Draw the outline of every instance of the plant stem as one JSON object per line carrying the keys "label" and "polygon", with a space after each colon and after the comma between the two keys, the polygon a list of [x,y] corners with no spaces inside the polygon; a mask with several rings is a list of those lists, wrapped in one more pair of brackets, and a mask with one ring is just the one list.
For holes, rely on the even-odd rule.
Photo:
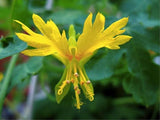
{"label": "plant stem", "polygon": [[13,32],[13,28],[12,24],[13,20],[13,14],[16,1],[17,0],[13,0],[11,6],[10,21],[10,33],[12,36]]}
{"label": "plant stem", "polygon": [[13,69],[15,65],[16,61],[18,57],[18,54],[14,54],[16,55],[13,55],[11,59],[8,67],[4,78],[3,81],[0,92],[0,119],[2,114],[2,109],[4,101],[5,95],[6,97],[7,90],[10,80]]}

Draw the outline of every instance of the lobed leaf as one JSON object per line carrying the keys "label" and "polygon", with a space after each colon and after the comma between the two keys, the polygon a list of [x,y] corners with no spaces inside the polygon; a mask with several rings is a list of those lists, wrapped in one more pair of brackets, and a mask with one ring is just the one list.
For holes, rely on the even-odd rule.
{"label": "lobed leaf", "polygon": [[[8,40],[6,37],[6,43],[9,44],[4,46],[2,45],[0,46],[0,59],[2,59],[6,57],[8,57],[12,55],[20,52],[27,48],[27,44],[24,42],[20,40],[19,40],[17,36],[12,37],[14,38],[9,38],[12,40],[7,41]],[[0,42],[1,44],[3,44],[1,40]]]}

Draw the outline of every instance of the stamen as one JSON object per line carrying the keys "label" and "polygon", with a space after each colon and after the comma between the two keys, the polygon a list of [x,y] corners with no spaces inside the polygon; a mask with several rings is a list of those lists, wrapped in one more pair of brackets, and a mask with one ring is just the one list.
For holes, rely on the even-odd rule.
{"label": "stamen", "polygon": [[60,88],[58,91],[58,95],[61,95],[63,92],[63,90],[69,80],[65,80],[67,81],[63,81],[62,85],[58,88]]}
{"label": "stamen", "polygon": [[88,84],[90,84],[91,83],[89,79],[88,81],[85,82]]}
{"label": "stamen", "polygon": [[86,84],[84,84],[87,94],[89,100],[92,101],[94,100],[94,96],[93,98],[94,94],[90,87]]}
{"label": "stamen", "polygon": [[84,83],[84,81],[80,81],[80,84],[83,85]]}
{"label": "stamen", "polygon": [[74,76],[77,77],[80,75],[78,73],[74,73]]}
{"label": "stamen", "polygon": [[66,83],[69,84],[71,82],[68,80],[66,80]]}
{"label": "stamen", "polygon": [[75,93],[76,99],[77,104],[76,105],[77,109],[80,109],[80,106],[83,104],[80,100],[78,91],[76,89]]}
{"label": "stamen", "polygon": [[80,77],[81,81],[80,82],[81,85],[84,85],[86,94],[87,94],[87,98],[91,101],[95,100],[94,99],[94,94],[92,89],[91,89],[89,84],[92,82],[89,80],[86,81],[86,78],[83,72],[79,66]]}
{"label": "stamen", "polygon": [[71,79],[71,82],[74,83],[74,79]]}
{"label": "stamen", "polygon": [[81,93],[80,89],[77,89],[77,93],[80,94]]}
{"label": "stamen", "polygon": [[77,90],[78,86],[76,86],[75,85],[74,90]]}

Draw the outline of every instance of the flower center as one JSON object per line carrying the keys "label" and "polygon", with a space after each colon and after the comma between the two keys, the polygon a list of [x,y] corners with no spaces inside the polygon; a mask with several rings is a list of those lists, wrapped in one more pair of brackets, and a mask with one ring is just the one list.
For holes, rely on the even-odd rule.
{"label": "flower center", "polygon": [[[81,66],[77,60],[75,59],[77,58],[73,58],[70,62],[66,67],[67,71],[66,76],[66,78],[59,87],[58,94],[59,95],[61,95],[63,93],[63,89],[65,88],[67,84],[72,84],[75,91],[76,103],[77,110],[78,109],[80,109],[80,107],[83,103],[80,101],[80,97],[79,96],[81,93],[81,88],[86,97],[87,98],[91,101],[95,100],[94,99],[94,94],[92,85],[90,81],[87,76],[83,66]],[[80,89],[79,87],[80,85]]]}

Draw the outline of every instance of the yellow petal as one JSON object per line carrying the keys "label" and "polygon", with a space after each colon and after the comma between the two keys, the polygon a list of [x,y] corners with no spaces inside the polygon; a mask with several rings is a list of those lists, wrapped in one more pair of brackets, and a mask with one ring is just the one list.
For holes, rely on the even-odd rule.
{"label": "yellow petal", "polygon": [[[32,17],[33,21],[35,25],[40,31],[42,34],[45,34],[46,30],[45,29],[46,24],[45,23],[41,17],[35,14],[33,14]],[[50,31],[51,31],[51,30],[50,29]]]}
{"label": "yellow petal", "polygon": [[16,33],[16,35],[17,35],[19,39],[24,40],[22,41],[27,42],[28,45],[34,47],[39,48],[47,46],[51,46],[52,44],[52,42],[48,40],[48,39],[43,36],[39,34],[35,35],[32,36],[21,33]]}
{"label": "yellow petal", "polygon": [[61,36],[59,30],[55,24],[52,20],[46,22],[48,23],[45,23],[41,17],[35,14],[33,14],[32,18],[33,16],[33,21],[35,25],[40,31],[41,33],[49,38],[54,41],[55,41],[59,40]]}
{"label": "yellow petal", "polygon": [[96,16],[96,18],[93,24],[93,27],[92,24],[92,14],[89,15],[86,20],[84,24],[84,27],[83,32],[79,37],[77,43],[77,56],[84,56],[88,54],[89,52],[88,50],[95,46],[100,40],[100,37],[104,28],[105,19],[103,15],[99,13]]}
{"label": "yellow petal", "polygon": [[50,55],[55,53],[57,51],[53,51],[55,50],[50,47],[46,47],[44,48],[34,49],[30,49],[22,51],[22,53],[28,56],[45,56]]}
{"label": "yellow petal", "polygon": [[13,20],[16,22],[20,24],[21,26],[22,24],[22,29],[26,32],[31,35],[34,35],[35,33],[25,25],[21,22],[17,20]]}
{"label": "yellow petal", "polygon": [[110,49],[119,49],[120,48],[119,45],[121,45],[129,41],[132,37],[131,36],[123,35],[118,35],[118,36],[111,40],[110,39],[110,43],[108,43],[105,47],[109,48]]}
{"label": "yellow petal", "polygon": [[[56,38],[60,38],[60,36],[61,36],[58,28],[55,23],[51,20],[50,20],[48,21],[47,22],[47,27],[53,28],[52,29],[52,33],[53,33],[51,37],[57,36],[56,37],[55,39],[59,40]],[[51,34],[51,33],[50,32],[50,34]]]}
{"label": "yellow petal", "polygon": [[60,33],[58,28],[52,20],[47,21],[47,23],[44,22],[42,18],[35,14],[33,14],[33,21],[35,25],[40,31],[43,35],[35,33],[32,31],[22,23],[18,21],[15,21],[23,26],[21,27],[30,35],[28,35],[21,33],[16,33],[17,36],[22,40],[26,42],[27,42],[28,45],[35,48],[36,49],[29,50],[29,49],[22,52],[25,54],[31,56],[43,56],[52,54],[56,56],[58,59],[64,63],[66,60],[71,58],[71,54],[69,52],[69,48],[67,39],[65,33],[65,31],[63,31],[62,36]]}
{"label": "yellow petal", "polygon": [[105,17],[100,13],[99,12],[96,16],[93,26],[93,30],[97,30],[94,32],[98,32],[96,33],[101,32],[104,30],[105,21]]}
{"label": "yellow petal", "polygon": [[[107,29],[104,30],[105,18],[102,14],[98,13],[96,16],[96,18],[93,24],[93,26],[91,26],[92,24],[92,17],[89,16],[86,20],[86,22],[84,23],[90,23],[88,26],[88,24],[84,24],[84,28],[83,32],[79,37],[77,44],[77,59],[79,55],[81,58],[86,57],[93,54],[94,52],[95,51],[100,48],[105,47],[112,49],[117,49],[121,48],[118,46],[127,42],[132,38],[130,37],[122,36],[118,36],[117,35],[121,34],[125,32],[125,29],[120,29],[122,28],[127,24],[128,20],[128,18],[126,17],[119,20],[110,25]],[[115,39],[115,36],[117,36],[117,37]]]}
{"label": "yellow petal", "polygon": [[[55,23],[51,20],[47,21],[47,23],[45,23],[41,17],[35,14],[33,14],[33,19],[34,23],[39,30],[40,30],[43,35],[51,41],[52,41],[52,46],[55,46],[52,48],[57,49],[57,50],[56,54],[57,52],[59,56],[60,55],[64,57],[65,56],[69,54],[68,51],[69,51],[68,48],[68,43],[66,37],[65,32],[64,30],[61,37],[61,35],[58,28]],[[48,43],[50,44],[49,41]],[[47,42],[46,40],[45,42]]]}
{"label": "yellow petal", "polygon": [[64,55],[69,55],[67,56],[71,55],[69,51],[69,47],[68,42],[66,36],[65,31],[63,30],[61,38],[59,43],[58,44],[59,47],[61,51]]}
{"label": "yellow petal", "polygon": [[92,29],[92,16],[93,16],[91,12],[85,21],[83,29],[83,33],[86,33]]}
{"label": "yellow petal", "polygon": [[119,30],[124,27],[125,27],[128,22],[128,17],[125,17],[113,23],[105,30],[103,34],[108,37],[114,37],[116,35],[121,34],[126,30]]}

